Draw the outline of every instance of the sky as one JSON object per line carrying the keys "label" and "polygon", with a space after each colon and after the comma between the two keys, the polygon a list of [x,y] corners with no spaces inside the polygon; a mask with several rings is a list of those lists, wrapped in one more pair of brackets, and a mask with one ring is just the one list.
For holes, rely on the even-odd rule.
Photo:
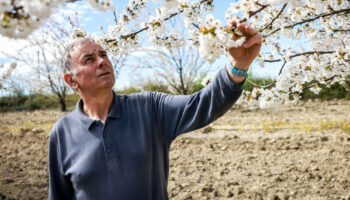
{"label": "sky", "polygon": [[[101,26],[104,30],[108,30],[108,26],[114,24],[114,17],[112,11],[105,12],[101,12],[95,9],[93,9],[87,4],[83,1],[79,1],[74,3],[68,3],[64,9],[61,9],[61,13],[65,13],[63,15],[74,16],[76,12],[78,14],[79,24],[82,26],[84,30],[90,34],[101,34]],[[253,75],[258,76],[270,77],[274,77],[279,70],[280,65],[272,64],[263,68],[259,67],[256,63],[253,63],[252,69]],[[232,1],[226,0],[213,0],[216,7],[214,13],[213,13],[216,19],[220,19],[224,25],[225,19],[225,12],[229,6]],[[20,40],[11,40],[7,38],[0,37],[0,51],[5,51],[10,54],[13,46],[17,47],[23,45],[24,42]],[[117,88],[122,88],[127,87],[131,85],[132,80],[130,77],[134,74],[125,73],[121,73],[117,80]],[[121,12],[124,6],[128,4],[128,0],[114,0],[114,5],[117,15]],[[216,71],[225,65],[228,60],[229,59],[222,56],[218,61],[214,63],[214,68],[217,69]],[[23,66],[16,69],[15,73],[27,73],[33,70],[29,67],[23,67]],[[10,60],[0,56],[0,62],[5,63]],[[58,21],[63,20],[62,16],[61,14],[55,15],[55,17]],[[161,3],[163,1],[159,0],[157,1]]]}

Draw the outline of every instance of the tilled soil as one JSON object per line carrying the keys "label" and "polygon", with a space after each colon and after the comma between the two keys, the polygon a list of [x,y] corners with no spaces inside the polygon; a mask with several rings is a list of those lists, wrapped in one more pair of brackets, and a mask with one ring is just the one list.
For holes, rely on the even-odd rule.
{"label": "tilled soil", "polygon": [[[180,200],[185,199],[335,199],[350,200],[350,101],[333,101],[331,102],[309,102],[298,105],[281,107],[277,109],[264,110],[235,107],[223,117],[205,129],[182,135],[172,143],[170,155],[170,169],[168,189],[170,199]],[[48,133],[52,125],[63,113],[52,111],[37,111],[0,114],[0,199],[47,199],[48,184],[47,161]]]}
{"label": "tilled soil", "polygon": [[350,199],[350,136],[338,131],[329,131],[321,134],[316,132],[306,133],[299,133],[287,132],[282,135],[280,133],[260,134],[253,133],[251,137],[243,137],[239,135],[248,133],[242,133],[220,132],[219,136],[211,137],[206,136],[202,137],[187,135],[176,141],[172,146],[169,185],[169,195],[171,199],[343,199]]}

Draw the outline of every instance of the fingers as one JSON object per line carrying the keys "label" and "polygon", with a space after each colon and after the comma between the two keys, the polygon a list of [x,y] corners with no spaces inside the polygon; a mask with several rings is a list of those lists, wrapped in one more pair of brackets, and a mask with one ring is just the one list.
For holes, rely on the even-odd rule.
{"label": "fingers", "polygon": [[249,26],[245,26],[245,32],[251,35],[257,34],[256,33],[256,31]]}
{"label": "fingers", "polygon": [[232,20],[231,23],[232,26],[236,26],[237,22],[234,20]]}
{"label": "fingers", "polygon": [[262,44],[262,36],[258,34],[253,35],[252,37],[248,38],[248,39],[243,45],[244,48],[248,48],[256,44]]}
{"label": "fingers", "polygon": [[246,25],[242,24],[237,24],[237,26],[238,30],[244,34],[244,35],[248,35],[247,36],[256,34],[256,31],[250,27]]}
{"label": "fingers", "polygon": [[235,20],[233,20],[232,19],[231,24],[233,27],[237,27],[239,31],[246,35],[252,35],[256,34],[256,31],[250,27],[251,26],[245,25],[240,23]]}
{"label": "fingers", "polygon": [[236,26],[236,27],[238,30],[240,32],[245,36],[247,37],[247,40],[243,45],[244,48],[248,48],[256,44],[262,44],[262,36],[257,33],[254,29],[249,26],[238,22],[234,20],[232,20],[231,23],[232,26]]}

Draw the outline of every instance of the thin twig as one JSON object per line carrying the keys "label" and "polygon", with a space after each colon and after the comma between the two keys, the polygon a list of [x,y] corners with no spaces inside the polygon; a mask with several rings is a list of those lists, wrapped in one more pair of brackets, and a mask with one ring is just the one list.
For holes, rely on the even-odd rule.
{"label": "thin twig", "polygon": [[[292,58],[305,55],[320,54],[320,55],[327,54],[331,54],[337,52],[335,51],[307,51],[309,52],[298,53],[291,56],[289,57]],[[283,60],[281,59],[277,59],[273,60],[264,60],[264,62],[279,62]]]}
{"label": "thin twig", "polygon": [[[332,29],[333,32],[350,32],[350,29]],[[325,30],[321,30],[318,32],[327,32]]]}
{"label": "thin twig", "polygon": [[[285,26],[282,28],[293,28],[294,26],[301,25],[305,23],[314,21],[320,18],[322,18],[338,14],[345,13],[345,14],[350,13],[350,8],[346,8],[348,9],[343,9],[335,11],[330,13],[326,13],[316,16],[316,17],[305,20],[295,23],[291,25]],[[263,38],[270,36],[275,33],[281,30],[281,28],[278,28],[276,29],[267,35],[262,36],[265,37]]]}
{"label": "thin twig", "polygon": [[117,26],[118,22],[115,10],[113,10],[114,20],[116,23]]}
{"label": "thin twig", "polygon": [[197,24],[193,23],[191,24],[198,29],[199,29],[199,26]]}
{"label": "thin twig", "polygon": [[278,14],[269,24],[265,26],[262,30],[264,30],[269,27],[273,25],[271,24],[275,23],[273,22],[279,18],[279,17],[283,12],[287,5],[287,4],[288,3],[284,4],[282,8]]}
{"label": "thin twig", "polygon": [[[268,88],[272,86],[276,83],[276,79],[271,83],[265,86],[261,86],[256,84],[256,83],[253,82],[248,79],[246,80],[253,85],[253,86],[265,89],[266,88]],[[284,62],[279,72],[278,76],[281,75],[282,72],[287,62],[288,61],[284,61]]]}
{"label": "thin twig", "polygon": [[[144,31],[149,29],[149,26],[147,26],[133,33],[131,33],[127,35],[122,35],[121,38],[124,39],[133,38],[138,34]],[[261,5],[260,4],[261,8],[255,11],[251,11],[248,18],[250,18],[252,17],[263,10],[270,5]],[[171,14],[170,16],[164,19],[164,21],[166,21],[182,13],[184,11],[179,11],[179,12]],[[200,4],[207,3],[205,2],[211,3],[214,1],[212,0],[204,0],[200,1]],[[117,40],[115,39],[109,39],[111,40],[107,40],[107,42],[113,42]],[[246,18],[238,22],[241,23],[242,23],[248,20]],[[199,29],[198,25],[193,24],[195,27]]]}
{"label": "thin twig", "polygon": [[[316,83],[314,83],[308,86],[302,88],[302,91],[304,91],[313,87],[316,85],[321,84],[318,82]],[[335,75],[329,78],[324,80],[324,81],[328,82],[326,81],[331,81],[339,75]],[[300,93],[296,91],[296,92],[291,93],[291,94],[295,94]]]}
{"label": "thin twig", "polygon": [[284,61],[284,63],[281,68],[278,75],[281,75],[285,66],[285,65],[287,61]]}
{"label": "thin twig", "polygon": [[[124,39],[133,38],[138,34],[144,31],[149,29],[149,26],[148,26],[146,27],[145,27],[133,33],[131,33],[127,35],[122,35],[121,38]],[[179,12],[171,14],[170,16],[164,19],[164,21],[166,21],[182,13],[184,11],[179,11]],[[208,3],[212,3],[213,0],[203,0],[199,3],[202,4],[208,2]],[[113,42],[117,40],[115,39],[111,39],[106,42]]]}
{"label": "thin twig", "polygon": [[[261,8],[255,11],[250,11],[249,13],[249,17],[247,18],[250,18],[257,14],[258,13],[259,13],[263,10],[269,6],[270,5],[261,5],[260,4]],[[245,19],[241,22],[244,22],[248,19]]]}

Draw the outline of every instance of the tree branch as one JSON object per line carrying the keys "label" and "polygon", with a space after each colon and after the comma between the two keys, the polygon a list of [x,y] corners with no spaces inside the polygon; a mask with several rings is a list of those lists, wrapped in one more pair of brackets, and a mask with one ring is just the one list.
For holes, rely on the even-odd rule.
{"label": "tree branch", "polygon": [[[133,33],[131,33],[127,35],[122,35],[121,38],[124,39],[133,38],[138,34],[144,31],[149,29],[149,26],[148,26],[146,27],[145,27]],[[183,11],[183,10],[176,13],[171,14],[170,16],[164,19],[164,21],[167,21],[172,18],[182,13]],[[200,4],[207,3],[205,2],[212,3],[213,0],[201,0]],[[106,42],[113,42],[117,40],[115,39],[111,39]]]}
{"label": "tree branch", "polygon": [[[350,32],[350,29],[332,29],[333,32]],[[318,32],[325,32],[327,31],[321,30]]]}
{"label": "tree branch", "polygon": [[[261,8],[255,11],[249,11],[249,17],[247,18],[250,18],[259,13],[263,10],[269,6],[270,5],[263,5],[259,4],[260,7],[261,5]],[[242,23],[248,20],[246,17],[245,19],[241,20],[240,23]]]}
{"label": "tree branch", "polygon": [[[307,51],[309,52],[298,53],[291,56],[289,57],[292,58],[305,55],[320,54],[320,55],[327,54],[331,54],[337,52],[335,51]],[[273,60],[264,60],[264,62],[279,62],[284,60],[281,59],[277,59]]]}
{"label": "tree branch", "polygon": [[[302,91],[304,91],[313,87],[316,85],[321,84],[317,82],[318,83],[314,83],[308,86],[302,88]],[[326,81],[332,81],[335,77],[336,79],[337,75],[335,75],[329,78],[324,80],[324,81],[328,82]],[[297,90],[296,92],[292,92],[291,94],[298,94],[299,93]]]}
{"label": "tree branch", "polygon": [[271,24],[275,23],[273,22],[279,18],[279,17],[283,12],[287,5],[287,4],[288,3],[284,4],[282,8],[276,17],[274,18],[273,19],[269,24],[265,26],[262,30],[264,30],[269,27],[273,25]]}
{"label": "tree branch", "polygon": [[113,10],[114,19],[117,26],[118,22],[115,10]]}
{"label": "tree branch", "polygon": [[[272,87],[276,82],[276,79],[271,83],[265,86],[262,86],[258,85],[252,81],[251,81],[248,79],[246,80],[254,86],[259,88],[263,88],[263,89]],[[284,62],[281,68],[280,69],[278,76],[281,75],[282,72],[287,62],[288,61],[284,61]]]}
{"label": "tree branch", "polygon": [[[133,38],[138,34],[144,31],[149,29],[149,26],[147,26],[135,32],[131,33],[127,35],[122,35],[121,38],[124,39]],[[261,5],[261,8],[255,11],[251,11],[249,12],[249,16],[248,18],[250,18],[259,13],[263,10],[269,6],[270,5],[263,5],[259,4],[260,7]],[[170,16],[164,19],[164,21],[167,21],[172,18],[182,13],[183,11],[183,10],[176,13],[171,14]],[[200,3],[201,4],[206,3],[210,3],[210,4],[214,1],[212,0],[201,0]],[[117,40],[115,39],[109,39],[111,40],[107,40],[107,43],[113,42]],[[248,20],[247,18],[244,19],[243,19],[238,23],[242,23]],[[191,25],[193,25],[197,28],[199,29],[198,25],[194,24]]]}
{"label": "tree branch", "polygon": [[[322,18],[338,14],[345,13],[345,14],[350,13],[350,8],[346,8],[348,9],[343,9],[335,11],[330,13],[326,13],[316,16],[316,17],[304,20],[301,21],[293,24],[291,25],[285,26],[282,28],[293,28],[294,26],[301,25],[305,23],[314,21],[320,18]],[[281,28],[278,28],[276,29],[267,35],[263,36],[264,38],[270,36],[275,33],[281,30]]]}

